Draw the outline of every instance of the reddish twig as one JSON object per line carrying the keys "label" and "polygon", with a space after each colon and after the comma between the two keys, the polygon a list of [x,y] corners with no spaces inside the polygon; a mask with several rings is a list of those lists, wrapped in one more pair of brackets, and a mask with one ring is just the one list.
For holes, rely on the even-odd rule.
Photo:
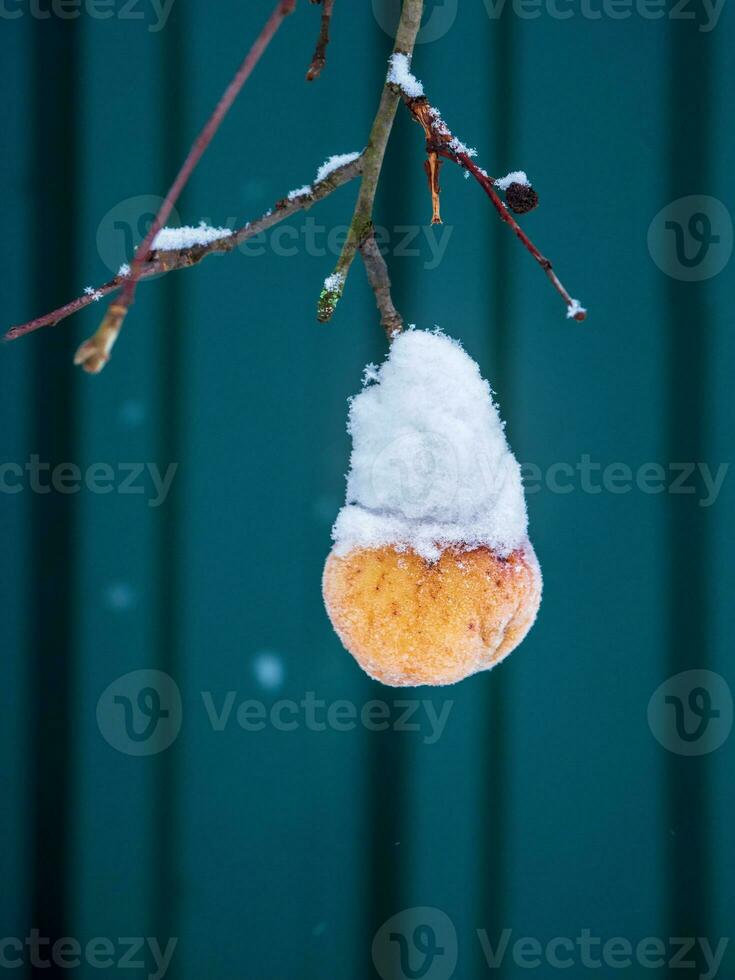
{"label": "reddish twig", "polygon": [[552,262],[542,254],[518,224],[509,209],[499,196],[495,188],[495,181],[481,168],[476,165],[467,149],[449,130],[438,112],[425,97],[413,98],[401,91],[404,101],[414,118],[423,128],[427,139],[428,167],[435,222],[438,214],[438,178],[434,176],[438,168],[430,163],[438,155],[456,163],[468,171],[480,185],[488,196],[502,221],[506,223],[545,272],[555,289],[566,303],[569,317],[582,322],[586,317],[586,310],[570,295],[553,270]]}
{"label": "reddish twig", "polygon": [[[117,276],[95,289],[92,293],[85,294],[51,312],[20,325],[14,326],[7,331],[3,338],[4,341],[12,341],[47,326],[52,326],[90,305],[101,297],[117,290],[122,284],[122,277]],[[140,278],[146,278],[146,272]]]}
{"label": "reddish twig", "polygon": [[330,40],[329,32],[332,14],[335,0],[310,0],[314,4],[323,3],[320,32],[310,66],[305,77],[307,81],[312,81],[319,77],[326,63],[326,50]]}
{"label": "reddish twig", "polygon": [[553,269],[552,262],[543,255],[518,224],[507,207],[499,197],[495,189],[493,180],[464,153],[454,154],[445,150],[437,150],[441,155],[458,163],[471,173],[489,197],[500,217],[513,231],[543,270],[556,290],[563,299],[575,320],[580,321],[585,320],[587,311],[579,307],[578,303],[568,292],[559,279]]}
{"label": "reddish twig", "polygon": [[[307,209],[330,194],[339,187],[362,174],[363,160],[362,156],[332,172],[326,178],[312,186],[310,193],[291,199],[286,198],[278,202],[275,207],[260,218],[241,227],[225,237],[208,243],[178,250],[150,252],[146,257],[140,277],[144,279],[196,265],[209,255],[226,253],[234,250],[239,245],[274,226],[299,211]],[[127,278],[118,275],[89,293],[83,295],[49,313],[23,324],[11,328],[5,335],[4,340],[11,341],[42,328],[55,325],[99,299],[122,288]]]}
{"label": "reddish twig", "polygon": [[104,367],[129,308],[133,304],[138,280],[141,276],[155,236],[165,223],[181,193],[232,105],[286,16],[294,11],[296,0],[280,0],[220,100],[211,116],[195,141],[167,194],[146,236],[135,252],[130,275],[125,280],[120,297],[111,305],[97,333],[91,338],[83,343],[77,352],[75,362],[91,373],[97,373]]}

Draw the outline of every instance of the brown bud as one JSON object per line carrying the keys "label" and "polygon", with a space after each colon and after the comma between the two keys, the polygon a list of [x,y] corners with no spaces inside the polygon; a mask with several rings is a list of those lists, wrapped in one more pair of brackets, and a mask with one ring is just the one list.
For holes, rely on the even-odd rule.
{"label": "brown bud", "polygon": [[538,195],[532,186],[513,182],[506,189],[505,196],[506,204],[514,213],[523,214],[528,212],[536,208],[538,204]]}

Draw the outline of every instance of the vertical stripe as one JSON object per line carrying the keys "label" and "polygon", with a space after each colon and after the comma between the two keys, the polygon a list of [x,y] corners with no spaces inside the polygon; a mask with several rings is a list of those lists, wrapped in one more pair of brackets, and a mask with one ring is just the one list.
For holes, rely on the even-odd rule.
{"label": "vertical stripe", "polygon": [[[487,736],[484,742],[483,770],[488,773],[479,807],[478,836],[481,858],[478,862],[479,880],[476,885],[478,897],[477,926],[486,929],[491,937],[499,935],[507,924],[506,905],[503,898],[510,870],[507,838],[510,740],[508,736],[508,716],[506,706],[513,697],[512,674],[498,671],[482,677],[487,708]],[[511,352],[512,272],[517,256],[505,226],[490,213],[488,220],[493,273],[488,279],[489,292],[487,300],[489,314],[491,385],[497,394],[502,419],[513,419],[512,356]],[[503,107],[503,125],[489,125],[493,161],[507,161],[513,158],[515,105],[514,100],[517,50],[514,12],[509,9],[498,19],[488,18],[489,47],[493,64],[488,102],[491,114],[496,115],[498,105]],[[480,942],[473,945],[478,973],[488,969]],[[495,972],[501,979],[507,970],[502,964]],[[479,189],[473,187],[470,193],[479,193]]]}
{"label": "vertical stripe", "polygon": [[[54,492],[32,493],[32,525],[33,579],[29,586],[35,601],[30,637],[34,700],[27,713],[31,729],[33,789],[32,800],[33,889],[31,926],[52,941],[66,934],[69,866],[68,850],[71,815],[71,683],[73,664],[72,588],[74,557],[74,498]],[[33,170],[34,208],[32,213],[35,280],[29,308],[51,308],[74,291],[76,262],[74,243],[76,158],[75,121],[77,26],[52,15],[33,26]],[[74,396],[68,332],[51,329],[26,342],[34,343],[33,379],[31,412],[34,421],[32,453],[50,467],[74,460]],[[30,965],[30,974],[51,978],[64,972],[55,965],[46,968]],[[64,247],[55,249],[50,261],[50,230],[63,230]],[[38,481],[48,486],[48,470]],[[39,8],[47,13],[49,4],[43,2]]]}
{"label": "vertical stripe", "polygon": [[[365,976],[372,979],[375,974],[369,955],[371,938],[383,922],[403,908],[409,856],[406,840],[409,805],[407,740],[392,729],[384,733],[371,735],[368,744],[369,749],[372,810],[371,817],[372,836],[367,880],[371,906],[367,941],[363,946],[365,953]],[[400,202],[412,194],[410,177],[403,162],[409,150],[409,137],[414,135],[396,119],[389,145],[376,199],[375,224],[386,223],[391,229],[394,216],[400,213]],[[392,285],[393,298],[397,308],[405,317],[413,283],[409,263],[396,261],[391,253],[386,256]],[[376,28],[376,62],[378,66],[371,89],[377,96],[387,54],[386,35]],[[367,322],[374,328],[379,339],[377,358],[381,361],[385,353],[385,340],[380,336],[376,313],[371,310]],[[385,688],[376,684],[372,697],[385,698]]]}
{"label": "vertical stripe", "polygon": [[[670,936],[706,936],[709,915],[708,756],[690,758],[668,754],[669,859],[668,904]],[[678,462],[694,462],[703,459],[707,427],[709,331],[707,304],[709,283],[682,282],[672,278],[668,280],[669,361],[668,366],[668,460]],[[690,194],[707,193],[710,167],[710,76],[711,34],[700,33],[688,22],[672,24],[669,84],[670,140],[668,148],[670,200]],[[669,495],[669,602],[668,635],[670,673],[708,666],[709,589],[708,510],[697,505],[697,496]]]}
{"label": "vertical stripe", "polygon": [[[180,863],[178,825],[178,780],[181,746],[180,741],[157,757],[157,776],[155,782],[155,836],[157,865],[155,869],[154,912],[155,933],[163,943],[170,937],[178,936],[180,879],[178,869]],[[182,324],[183,308],[181,279],[174,275],[166,277],[157,284],[160,290],[161,316],[157,329],[159,375],[158,380],[159,456],[162,472],[181,459],[182,378],[186,332]],[[158,510],[158,582],[157,631],[158,667],[181,684],[179,646],[179,604],[181,592],[180,523],[180,489],[175,478],[166,505]],[[162,155],[161,188],[169,188],[186,154],[185,89],[184,45],[185,8],[178,5],[169,20],[162,41]],[[174,956],[168,976],[174,980],[180,966]],[[175,84],[165,84],[168,79],[176,79]]]}

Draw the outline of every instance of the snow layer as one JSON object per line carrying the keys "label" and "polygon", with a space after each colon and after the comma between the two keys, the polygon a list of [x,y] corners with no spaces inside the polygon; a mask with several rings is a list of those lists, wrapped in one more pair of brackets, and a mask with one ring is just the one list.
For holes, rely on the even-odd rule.
{"label": "snow layer", "polygon": [[494,181],[495,185],[504,192],[513,182],[523,186],[530,186],[530,182],[525,172],[523,171],[514,171],[501,178]]}
{"label": "snow layer", "polygon": [[523,544],[527,535],[527,516],[519,465],[511,453],[488,383],[482,378],[477,364],[465,353],[460,344],[440,332],[409,330],[394,340],[387,360],[376,370],[373,364],[366,368],[363,391],[351,400],[348,428],[353,440],[346,501],[332,529],[336,555],[343,555],[356,547],[371,548],[391,544],[400,550],[411,548],[432,562],[449,546],[467,549],[486,545],[503,557]]}
{"label": "snow layer", "polygon": [[351,152],[349,153],[333,155],[326,160],[317,171],[315,182],[318,183],[324,180],[337,169],[350,163],[357,159],[362,154],[359,152]]}
{"label": "snow layer", "polygon": [[303,185],[302,187],[289,191],[287,196],[290,201],[296,200],[298,198],[303,196],[307,196],[311,194],[313,189],[311,185]]}
{"label": "snow layer", "polygon": [[567,310],[566,318],[575,318],[579,313],[586,314],[587,310],[581,304],[579,300],[572,298]]}
{"label": "snow layer", "polygon": [[152,250],[166,251],[183,249],[192,247],[196,245],[205,245],[212,241],[232,235],[232,230],[228,228],[217,228],[209,226],[202,220],[197,227],[185,226],[178,228],[162,228],[155,237],[151,245]]}
{"label": "snow layer", "polygon": [[398,52],[391,55],[389,59],[389,69],[387,77],[387,82],[397,85],[409,98],[418,98],[424,96],[424,88],[421,82],[411,73],[410,60],[406,54]]}

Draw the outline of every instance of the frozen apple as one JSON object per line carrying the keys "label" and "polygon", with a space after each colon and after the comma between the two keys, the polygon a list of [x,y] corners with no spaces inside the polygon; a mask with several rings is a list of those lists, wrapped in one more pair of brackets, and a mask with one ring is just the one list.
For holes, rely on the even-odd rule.
{"label": "frozen apple", "polygon": [[346,500],[333,528],[334,546],[325,566],[323,588],[326,607],[339,638],[367,673],[389,685],[449,684],[497,664],[519,644],[534,622],[541,598],[541,573],[527,534],[527,515],[519,465],[509,449],[492,394],[475,363],[456,342],[441,333],[411,330],[396,338],[382,367],[367,366],[364,390],[351,401],[348,427],[353,440]]}

